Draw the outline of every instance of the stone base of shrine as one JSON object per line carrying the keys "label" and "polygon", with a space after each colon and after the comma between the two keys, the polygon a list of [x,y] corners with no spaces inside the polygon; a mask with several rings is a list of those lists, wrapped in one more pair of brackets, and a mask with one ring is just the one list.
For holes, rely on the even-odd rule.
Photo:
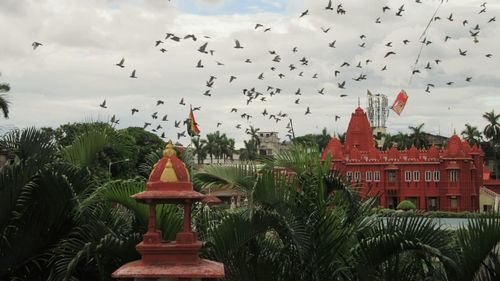
{"label": "stone base of shrine", "polygon": [[120,279],[151,279],[172,278],[195,279],[200,279],[204,278],[209,279],[219,279],[224,278],[224,264],[204,259],[200,259],[200,263],[195,265],[189,265],[173,264],[167,265],[163,264],[145,264],[140,260],[131,262],[124,265],[111,274],[113,278]]}

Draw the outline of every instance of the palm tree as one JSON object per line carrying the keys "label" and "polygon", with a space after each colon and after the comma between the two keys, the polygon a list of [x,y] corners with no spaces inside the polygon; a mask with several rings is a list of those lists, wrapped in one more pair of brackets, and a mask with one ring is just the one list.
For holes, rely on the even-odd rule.
{"label": "palm tree", "polygon": [[461,133],[462,136],[471,146],[475,145],[479,146],[482,140],[482,137],[481,133],[478,129],[478,128],[469,124],[465,124],[465,128]]}
{"label": "palm tree", "polygon": [[411,131],[411,133],[409,137],[410,138],[410,142],[418,148],[421,149],[426,147],[429,145],[428,141],[423,133],[422,129],[424,125],[424,123],[422,123],[416,127],[412,126],[408,126]]}
{"label": "palm tree", "polygon": [[0,149],[9,151],[16,157],[13,164],[3,167],[0,173],[0,279],[18,279],[22,277],[30,280],[47,279],[49,272],[45,269],[49,267],[50,260],[53,255],[54,245],[58,243],[71,232],[77,229],[76,217],[81,215],[79,212],[82,202],[95,187],[96,180],[92,176],[89,169],[95,162],[98,155],[109,142],[108,132],[100,130],[90,131],[80,136],[69,146],[61,147],[52,141],[51,137],[40,130],[29,128],[22,131],[18,130],[13,130],[0,139]]}
{"label": "palm tree", "polygon": [[405,149],[410,147],[411,145],[411,141],[408,135],[401,132],[397,132],[399,133],[393,136],[392,135],[391,142],[392,140],[393,144],[397,144],[398,149]]}
{"label": "palm tree", "polygon": [[205,147],[206,151],[210,158],[210,162],[212,165],[213,161],[213,157],[216,156],[218,148],[217,140],[217,136],[213,133],[208,133],[206,137],[207,137],[205,141]]}
{"label": "palm tree", "polygon": [[258,134],[259,130],[260,132],[260,128],[255,128],[252,126],[250,126],[249,130],[247,132],[251,137],[252,140],[254,140],[256,146],[256,150],[258,148],[261,142],[259,137]]}
{"label": "palm tree", "polygon": [[495,174],[496,178],[500,177],[498,161],[498,155],[500,147],[500,114],[495,114],[494,109],[490,112],[485,112],[482,117],[487,120],[488,124],[485,127],[483,131],[484,136],[488,139],[492,148],[493,152],[495,170]]}
{"label": "palm tree", "polygon": [[[258,171],[253,165],[223,167],[217,166],[206,167],[194,176],[194,180],[207,188],[230,185],[248,194],[248,206],[241,211],[227,215],[215,215],[221,220],[217,223],[209,222],[205,216],[198,220],[199,225],[206,228],[200,232],[207,242],[206,254],[209,258],[224,262],[227,280],[270,280],[301,280],[313,281],[324,280],[444,280],[439,278],[441,272],[454,272],[454,262],[448,257],[453,254],[452,239],[447,231],[441,229],[439,225],[427,219],[413,217],[390,218],[384,221],[369,215],[375,203],[374,199],[360,200],[359,196],[330,171],[330,162],[320,163],[318,147],[296,147],[278,154],[274,159],[266,160],[264,168]],[[283,167],[294,173],[286,175],[275,172],[274,167]]]}
{"label": "palm tree", "polygon": [[244,148],[240,149],[240,154],[239,159],[242,161],[252,161],[257,159],[257,147],[255,141],[252,139],[248,140],[250,141],[244,141]]}
{"label": "palm tree", "polygon": [[9,84],[5,83],[0,83],[0,110],[1,110],[4,116],[4,118],[8,118],[9,112],[9,102],[6,97],[5,95],[1,94],[1,93],[5,93],[10,91],[10,87]]}
{"label": "palm tree", "polygon": [[203,164],[203,162],[206,158],[207,154],[206,147],[206,142],[199,137],[192,137],[194,149],[193,153],[196,155],[198,164]]}

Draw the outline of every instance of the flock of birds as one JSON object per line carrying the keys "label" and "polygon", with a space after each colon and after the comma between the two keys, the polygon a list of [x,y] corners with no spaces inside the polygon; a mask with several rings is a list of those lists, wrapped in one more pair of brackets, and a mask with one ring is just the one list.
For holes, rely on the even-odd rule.
{"label": "flock of birds", "polygon": [[[269,126],[276,127],[278,123],[283,124],[288,131],[286,136],[290,139],[294,137],[291,115],[286,111],[272,112],[265,105],[276,95],[283,95],[285,91],[277,85],[269,85],[264,88],[250,86],[241,88],[242,98],[242,108],[232,107],[229,113],[237,115],[242,121],[233,124],[236,129],[243,129],[243,121],[248,126],[252,124],[255,113],[246,110],[251,103],[259,103],[261,110],[259,114],[273,123]],[[265,81],[268,76],[272,75],[280,80],[288,77],[318,79],[320,74],[308,72],[308,68],[311,64],[311,59],[300,54],[301,50],[297,46],[293,46],[288,50],[300,59],[286,62],[282,59],[283,55],[274,50],[267,50],[272,67],[255,74],[256,81]],[[385,53],[382,57],[365,59],[356,64],[349,60],[343,62],[337,65],[329,78],[334,79],[339,91],[339,97],[343,98],[349,96],[344,90],[352,83],[360,82],[368,79],[366,72],[347,79],[341,74],[347,69],[362,70],[375,61],[382,63],[381,72],[387,71],[390,59],[398,55],[397,45],[403,47],[412,42],[408,39],[404,39],[401,43],[390,41],[384,43]],[[167,52],[167,43],[180,43],[186,40],[194,42],[202,41],[196,51],[198,55],[203,56],[193,67],[197,69],[207,69],[206,60],[213,57],[216,52],[209,44],[211,37],[207,36],[199,37],[194,34],[181,35],[169,32],[165,37],[154,42],[154,47],[163,53]],[[496,17],[488,17],[480,23],[469,23],[468,19],[458,19],[451,13],[446,17],[442,18],[435,14],[429,22],[429,26],[436,21],[448,21],[467,29],[471,39],[474,43],[478,43],[482,24],[490,24],[496,21]],[[170,122],[167,114],[162,114],[158,108],[165,104],[165,100],[156,100],[156,110],[150,114],[151,119],[143,124],[143,128],[159,134],[163,138],[172,137],[171,132],[165,133],[165,122]],[[210,99],[217,84],[224,88],[238,80],[238,75],[232,73],[226,77],[218,77],[212,74],[208,77],[201,95]],[[440,58],[422,63],[419,62],[420,52],[409,74],[411,78],[425,71],[430,71],[442,62]],[[302,88],[286,90],[291,97],[292,105],[301,105],[305,116],[314,114],[311,105],[302,105],[302,94],[306,94]],[[325,2],[324,11],[335,13],[339,16],[343,16],[349,13],[341,2],[334,6],[331,0]],[[382,6],[379,11],[383,14],[393,13],[395,17],[403,17],[407,11],[407,7],[403,4],[398,7]],[[178,139],[186,137],[185,127],[189,119],[184,120],[172,120]],[[445,81],[442,85],[438,85],[434,82],[427,83],[423,91],[430,93],[432,89],[438,86],[452,86],[456,81]],[[272,27],[257,22],[252,28],[256,32],[271,33]],[[413,42],[420,45],[422,49],[434,43],[428,39],[424,31],[419,42]],[[234,43],[232,47],[244,56],[245,44],[234,38]],[[353,48],[367,48],[366,34],[359,34],[360,42]],[[478,7],[477,14],[487,14],[487,3],[485,2]],[[299,20],[319,11],[311,11],[307,9],[298,15]],[[115,66],[121,68],[126,68],[126,58],[121,58]],[[460,48],[456,51],[458,56],[468,56],[468,50]],[[337,39],[329,42],[325,47],[333,49],[337,48]],[[137,70],[132,68],[129,78],[134,79],[139,78]],[[319,32],[326,34],[330,33],[331,27],[320,27]],[[109,121],[114,124],[119,124],[119,119],[114,113]],[[327,94],[325,87],[317,90],[318,96]],[[137,113],[142,109],[134,107],[130,109],[131,116]],[[106,99],[98,105],[104,109],[109,108]],[[243,58],[242,63],[253,64],[252,58]],[[374,21],[375,24],[382,24],[382,17],[378,16]],[[181,106],[187,106],[184,97],[177,103]],[[446,35],[442,44],[454,38],[450,35]],[[33,50],[43,45],[38,42],[33,42]],[[215,60],[216,66],[225,66],[223,62]],[[333,121],[337,122],[342,117],[335,114]],[[472,76],[468,76],[464,79],[467,83],[472,81]],[[201,106],[193,106],[192,111],[201,110]],[[220,121],[216,123],[217,128],[225,125]],[[494,54],[486,53],[485,58],[491,58]],[[189,111],[185,108],[186,117]],[[244,130],[249,134],[249,129]]]}

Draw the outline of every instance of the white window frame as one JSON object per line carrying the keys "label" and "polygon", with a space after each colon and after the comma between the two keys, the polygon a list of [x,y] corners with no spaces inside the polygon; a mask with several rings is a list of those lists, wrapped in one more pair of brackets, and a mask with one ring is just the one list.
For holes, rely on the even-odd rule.
{"label": "white window frame", "polygon": [[373,176],[373,180],[377,182],[381,181],[380,180],[380,171],[374,171]]}
{"label": "white window frame", "polygon": [[366,171],[366,173],[365,177],[367,182],[370,181],[372,181],[372,177],[373,173],[372,171]]}
{"label": "white window frame", "polygon": [[346,178],[348,182],[351,182],[353,178],[351,170],[350,172],[349,170],[346,174]]}
{"label": "white window frame", "polygon": [[413,171],[413,181],[415,182],[419,182],[420,180],[420,171]]}
{"label": "white window frame", "polygon": [[431,182],[432,180],[432,171],[425,171],[425,181],[427,182]]}
{"label": "white window frame", "polygon": [[411,182],[412,180],[412,171],[405,171],[405,182]]}
{"label": "white window frame", "polygon": [[355,171],[354,174],[354,181],[358,182],[361,181],[361,172],[359,171]]}
{"label": "white window frame", "polygon": [[458,180],[458,170],[450,170],[449,173],[449,181],[452,182],[457,182]]}
{"label": "white window frame", "polygon": [[440,181],[440,171],[433,171],[433,181],[436,182]]}

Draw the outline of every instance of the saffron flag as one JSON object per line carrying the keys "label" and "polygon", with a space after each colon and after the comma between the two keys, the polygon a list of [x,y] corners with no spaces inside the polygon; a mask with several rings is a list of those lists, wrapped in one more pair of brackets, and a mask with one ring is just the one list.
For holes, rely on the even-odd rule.
{"label": "saffron flag", "polygon": [[400,115],[404,108],[406,104],[408,97],[405,91],[403,90],[401,90],[396,98],[396,99],[391,107],[392,110],[398,114],[398,116]]}
{"label": "saffron flag", "polygon": [[188,133],[191,137],[200,135],[200,131],[198,127],[198,124],[196,123],[192,108],[190,108],[190,111],[187,124],[188,128],[187,129]]}

